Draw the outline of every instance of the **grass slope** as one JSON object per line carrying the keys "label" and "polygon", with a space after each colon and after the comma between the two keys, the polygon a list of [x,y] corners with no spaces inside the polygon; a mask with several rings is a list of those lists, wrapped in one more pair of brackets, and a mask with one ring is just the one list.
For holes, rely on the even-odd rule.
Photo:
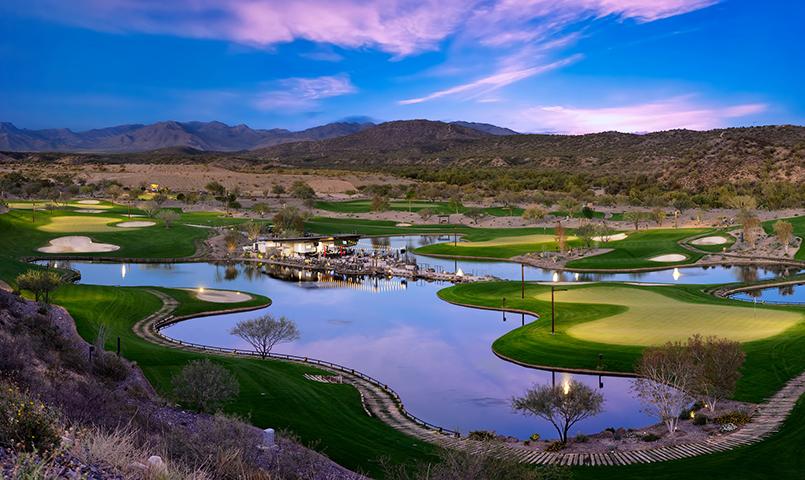
{"label": "grass slope", "polygon": [[[502,306],[502,298],[506,298],[506,308],[523,310],[537,314],[541,319],[511,331],[493,342],[494,351],[509,358],[528,364],[559,368],[599,370],[598,354],[604,354],[603,369],[616,372],[632,372],[643,347],[636,345],[623,345],[581,340],[568,334],[568,330],[578,325],[624,314],[629,307],[610,303],[558,303],[555,335],[550,335],[550,287],[546,285],[526,284],[526,299],[520,299],[520,282],[491,282],[457,285],[439,291],[440,298],[455,303],[498,309]],[[800,307],[758,307],[758,312],[785,311],[800,315],[800,321],[780,334],[764,339],[743,343],[747,357],[735,397],[740,400],[754,402],[761,401],[776,391],[789,379],[805,370],[805,356],[801,355],[801,349],[805,342],[805,324]],[[702,292],[700,286],[678,286],[650,287],[591,285],[566,288],[613,288],[632,289],[638,292],[655,292],[670,305],[677,305],[680,312],[689,307],[710,306],[745,308],[739,301],[716,298]],[[680,335],[686,337],[698,332],[684,326]],[[569,292],[558,292],[557,296],[559,300]],[[622,302],[612,293],[613,302]]]}
{"label": "grass slope", "polygon": [[[358,392],[349,385],[325,384],[304,380],[304,373],[323,373],[315,368],[285,362],[198,354],[171,349],[149,343],[136,336],[131,329],[132,325],[160,307],[162,302],[142,288],[121,288],[81,285],[67,285],[56,293],[55,302],[65,307],[75,319],[80,335],[92,343],[101,324],[106,326],[108,348],[113,348],[117,336],[121,336],[123,356],[137,363],[160,394],[170,397],[170,380],[188,361],[206,357],[227,368],[238,378],[241,393],[226,411],[242,416],[257,426],[293,430],[306,444],[314,446],[342,465],[374,475],[380,474],[378,459],[385,456],[395,463],[403,463],[413,460],[432,460],[434,447],[402,434],[378,420],[367,416],[362,409]],[[216,311],[227,306],[195,300],[188,291],[160,288],[182,303],[177,313],[182,315]],[[256,295],[252,301],[228,305],[232,307],[263,304],[269,300]]]}
{"label": "grass slope", "polygon": [[[805,239],[805,216],[797,216],[799,217],[794,217],[782,219],[791,223],[793,227],[793,234],[798,237]],[[805,261],[805,242],[803,242],[800,247],[795,256],[797,260]],[[772,220],[763,223],[762,225],[765,231],[770,234],[773,234],[773,224],[778,220]]]}

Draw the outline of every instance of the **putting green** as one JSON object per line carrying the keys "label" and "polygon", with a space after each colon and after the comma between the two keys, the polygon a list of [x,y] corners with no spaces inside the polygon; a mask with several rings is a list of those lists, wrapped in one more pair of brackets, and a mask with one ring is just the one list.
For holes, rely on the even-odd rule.
{"label": "putting green", "polygon": [[117,232],[124,231],[124,230],[107,224],[120,221],[120,219],[111,217],[100,217],[87,215],[89,216],[60,216],[51,218],[49,223],[38,227],[38,230],[54,233],[94,232]]}
{"label": "putting green", "polygon": [[[766,338],[780,333],[802,320],[802,315],[794,312],[777,310],[756,310],[751,307],[689,303],[680,301],[659,293],[640,289],[613,286],[573,289],[556,294],[556,303],[606,304],[623,305],[625,310],[607,317],[574,325],[567,330],[567,334],[581,340],[610,344],[643,346],[662,344],[669,341],[682,341],[694,334],[713,335],[744,342]],[[539,300],[550,301],[550,291],[536,296]],[[561,313],[556,317],[561,321]]]}
{"label": "putting green", "polygon": [[[33,209],[34,204],[31,202],[9,202],[7,206],[11,209],[29,209],[27,210]],[[44,210],[46,206],[52,204],[52,202],[36,202],[36,210]]]}
{"label": "putting green", "polygon": [[[540,234],[531,234],[533,235],[512,236],[495,238],[495,239],[486,241],[464,242],[458,242],[455,246],[462,247],[489,247],[511,245],[533,244],[550,243],[555,241],[555,237],[552,235]],[[566,239],[569,241],[573,240],[577,237],[570,236]]]}

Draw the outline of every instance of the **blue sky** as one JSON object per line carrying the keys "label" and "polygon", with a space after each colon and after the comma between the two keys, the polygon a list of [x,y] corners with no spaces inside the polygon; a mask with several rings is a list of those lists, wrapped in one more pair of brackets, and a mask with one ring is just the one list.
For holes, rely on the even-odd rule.
{"label": "blue sky", "polygon": [[527,132],[583,133],[606,130],[641,131],[786,123],[802,124],[805,117],[805,55],[801,52],[805,41],[805,2],[729,0],[403,0],[366,1],[358,0],[4,0],[0,5],[0,119],[27,128],[67,127],[78,130],[124,123],[147,123],[163,120],[215,120],[261,128],[281,127],[297,129],[361,115],[378,121],[417,118],[489,122]]}

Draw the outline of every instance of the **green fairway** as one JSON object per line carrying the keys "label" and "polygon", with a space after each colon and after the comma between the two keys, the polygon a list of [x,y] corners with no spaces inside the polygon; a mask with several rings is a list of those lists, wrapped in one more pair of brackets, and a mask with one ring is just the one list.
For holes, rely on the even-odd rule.
{"label": "green fairway", "polygon": [[[394,463],[432,459],[436,447],[407,436],[380,421],[365,414],[361,405],[359,393],[349,384],[327,384],[305,380],[303,374],[324,374],[316,368],[286,362],[191,353],[155,345],[140,339],[131,330],[132,325],[160,307],[162,302],[142,288],[121,288],[83,285],[66,285],[56,293],[55,302],[66,307],[76,321],[79,333],[91,343],[95,340],[99,325],[106,325],[107,347],[112,349],[120,335],[123,355],[137,363],[160,394],[169,398],[171,393],[170,380],[188,361],[206,357],[229,369],[239,381],[240,392],[235,402],[228,406],[227,411],[242,416],[260,428],[290,429],[307,444],[313,445],[334,460],[349,468],[375,475],[380,474],[379,459],[384,456]],[[257,295],[253,300],[229,306],[199,301],[189,291],[159,288],[181,302],[177,315],[197,314],[226,308],[265,304],[269,300]]]}
{"label": "green fairway", "polygon": [[[493,349],[496,353],[525,364],[549,367],[631,373],[643,347],[637,344],[625,344],[616,336],[601,331],[593,332],[611,339],[616,343],[580,339],[571,334],[571,330],[601,321],[611,321],[620,316],[629,315],[629,307],[624,306],[622,298],[631,298],[640,303],[644,294],[649,294],[652,301],[659,302],[672,318],[651,318],[646,320],[654,327],[664,329],[669,338],[687,338],[701,330],[690,325],[703,325],[709,321],[724,322],[724,317],[720,319],[703,318],[683,312],[689,310],[702,312],[704,307],[743,313],[754,311],[742,302],[714,297],[701,291],[701,286],[681,285],[654,287],[601,284],[561,287],[569,290],[556,293],[556,335],[551,335],[550,285],[527,283],[525,299],[520,298],[520,282],[485,282],[458,285],[441,290],[438,295],[444,300],[460,304],[499,309],[505,303],[506,309],[527,311],[539,315],[540,319],[508,332],[493,343]],[[743,401],[758,402],[777,391],[787,380],[805,370],[805,357],[799,353],[805,342],[805,323],[802,309],[797,307],[757,306],[758,319],[777,318],[784,322],[796,317],[795,323],[781,333],[766,338],[742,343],[747,357],[735,397]],[[583,290],[591,290],[597,303],[565,303],[568,296],[591,295]],[[673,323],[678,315],[686,315],[685,325],[680,325],[678,330],[665,327],[662,323]],[[637,337],[641,334],[614,325],[622,334]],[[650,328],[637,325],[647,337],[653,334]],[[603,355],[603,363],[599,363],[599,354]],[[716,328],[711,331],[723,336]]]}
{"label": "green fairway", "polygon": [[[469,208],[462,205],[456,208],[447,202],[436,201],[416,200],[409,202],[405,200],[390,200],[388,209],[393,211],[418,212],[424,209],[429,209],[433,214],[448,215],[467,212]],[[367,213],[372,211],[372,201],[365,199],[361,200],[337,201],[316,201],[315,208],[328,211],[343,213]],[[523,209],[518,207],[506,208],[508,207],[485,207],[481,209],[485,215],[492,216],[518,216],[522,215]]]}
{"label": "green fairway", "polygon": [[120,229],[110,224],[122,220],[119,218],[107,217],[102,217],[90,215],[84,215],[78,216],[66,215],[64,216],[49,216],[49,222],[38,227],[39,230],[51,233],[72,233],[85,232],[89,233],[106,232],[112,232]]}
{"label": "green fairway", "polygon": [[[625,307],[622,311],[607,317],[574,325],[566,330],[567,334],[581,340],[611,344],[644,346],[661,344],[670,341],[684,341],[694,332],[704,336],[715,335],[742,342],[760,339],[779,334],[801,320],[802,314],[785,311],[764,311],[759,314],[756,309],[748,306],[721,305],[683,302],[676,298],[659,293],[664,287],[658,287],[651,290],[646,289],[626,288],[619,286],[599,286],[592,288],[575,288],[556,294],[558,308],[563,309],[567,303],[586,304],[609,304]],[[550,302],[550,292],[546,291],[536,296],[540,301]]]}
{"label": "green fairway", "polygon": [[[700,229],[660,229],[631,232],[626,239],[607,243],[604,247],[613,250],[607,253],[588,257],[568,262],[567,267],[578,269],[622,269],[654,267],[662,267],[692,263],[699,259],[703,255],[691,252],[681,247],[677,242],[689,237],[711,233],[711,229],[698,228]],[[650,261],[653,257],[672,254],[684,255],[687,259],[675,262],[662,262]]]}

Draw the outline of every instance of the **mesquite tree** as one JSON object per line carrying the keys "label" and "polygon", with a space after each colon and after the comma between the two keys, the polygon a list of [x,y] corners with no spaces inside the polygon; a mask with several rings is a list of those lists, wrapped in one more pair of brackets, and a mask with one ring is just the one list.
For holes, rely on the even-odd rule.
{"label": "mesquite tree", "polygon": [[791,223],[783,220],[778,220],[773,224],[773,228],[774,232],[778,239],[784,246],[785,254],[787,255],[789,250],[789,246],[793,237],[793,227]]}
{"label": "mesquite tree", "polygon": [[568,432],[572,426],[582,420],[602,412],[603,399],[602,395],[588,386],[575,380],[571,380],[563,385],[540,385],[528,390],[524,396],[512,399],[512,405],[515,410],[528,415],[533,415],[544,419],[550,422],[558,432],[562,443],[567,443]]}
{"label": "mesquite tree", "polygon": [[665,423],[670,435],[674,435],[679,421],[679,412],[687,406],[691,399],[689,393],[694,385],[695,379],[694,363],[687,347],[679,342],[674,342],[658,347],[652,347],[645,349],[636,369],[636,373],[640,376],[635,382],[633,387],[639,398],[646,404],[645,411],[650,414],[659,417],[661,421]]}
{"label": "mesquite tree", "polygon": [[298,340],[300,337],[299,331],[295,323],[283,316],[276,320],[271,314],[267,314],[250,320],[241,321],[231,330],[231,334],[239,336],[253,346],[254,350],[263,358],[267,357],[275,345],[279,343]]}

